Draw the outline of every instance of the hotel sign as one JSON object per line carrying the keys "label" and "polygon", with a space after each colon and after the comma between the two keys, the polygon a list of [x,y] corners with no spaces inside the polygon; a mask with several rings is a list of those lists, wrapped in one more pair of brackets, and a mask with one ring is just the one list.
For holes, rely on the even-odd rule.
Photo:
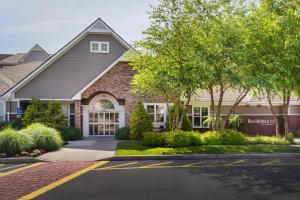
{"label": "hotel sign", "polygon": [[266,119],[249,119],[247,120],[248,124],[256,124],[265,126],[269,126],[274,125],[274,120]]}

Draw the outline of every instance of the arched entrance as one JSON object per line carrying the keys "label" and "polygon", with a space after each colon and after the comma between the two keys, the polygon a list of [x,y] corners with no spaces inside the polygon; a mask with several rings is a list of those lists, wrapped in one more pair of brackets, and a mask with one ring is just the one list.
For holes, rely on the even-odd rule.
{"label": "arched entrance", "polygon": [[113,136],[118,128],[123,125],[123,116],[119,116],[124,114],[124,110],[123,106],[120,106],[117,100],[112,96],[108,94],[99,94],[94,97],[84,109],[84,123],[84,136]]}

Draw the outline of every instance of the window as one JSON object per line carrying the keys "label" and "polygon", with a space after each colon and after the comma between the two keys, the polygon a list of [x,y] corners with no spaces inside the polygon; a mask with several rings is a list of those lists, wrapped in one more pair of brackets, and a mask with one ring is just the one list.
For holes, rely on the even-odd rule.
{"label": "window", "polygon": [[109,53],[109,42],[103,42],[95,41],[91,41],[90,44],[90,52],[95,53]]}
{"label": "window", "polygon": [[0,121],[4,121],[4,103],[0,102]]}
{"label": "window", "polygon": [[7,113],[16,114],[18,105],[18,102],[14,101],[6,101],[6,111]]}
{"label": "window", "polygon": [[146,109],[149,114],[151,119],[153,123],[156,123],[163,124],[165,120],[166,105],[164,104],[160,104],[156,103],[154,104],[150,103],[152,104],[146,104]]}
{"label": "window", "polygon": [[194,106],[193,109],[193,127],[196,128],[208,128],[207,124],[206,127],[203,123],[206,118],[206,116],[207,118],[209,114],[209,110],[208,107],[202,107]]}
{"label": "window", "polygon": [[111,110],[115,109],[115,108],[112,102],[106,99],[101,99],[95,103],[93,109],[96,110]]}

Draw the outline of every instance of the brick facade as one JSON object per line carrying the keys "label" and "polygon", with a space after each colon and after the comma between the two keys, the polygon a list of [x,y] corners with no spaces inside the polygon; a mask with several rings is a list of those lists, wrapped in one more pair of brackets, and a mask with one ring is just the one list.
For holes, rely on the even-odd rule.
{"label": "brick facade", "polygon": [[99,92],[104,93],[108,93],[114,96],[119,102],[122,101],[125,106],[125,125],[129,125],[129,121],[135,102],[140,98],[130,92],[132,88],[130,83],[134,74],[134,72],[127,62],[119,62],[109,71],[92,85],[82,94],[83,103],[85,101],[94,94]]}

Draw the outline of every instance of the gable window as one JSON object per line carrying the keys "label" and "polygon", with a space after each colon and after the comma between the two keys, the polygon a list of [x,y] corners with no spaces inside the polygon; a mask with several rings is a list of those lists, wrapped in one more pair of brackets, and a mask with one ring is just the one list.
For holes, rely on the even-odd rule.
{"label": "gable window", "polygon": [[109,53],[109,42],[97,41],[91,41],[90,44],[90,52],[95,53]]}
{"label": "gable window", "polygon": [[208,126],[203,123],[205,119],[209,116],[209,108],[205,106],[193,106],[193,128],[208,128]]}
{"label": "gable window", "polygon": [[149,114],[153,124],[155,125],[156,124],[163,125],[165,121],[166,113],[166,104],[162,103],[146,103],[145,106],[146,109]]}

